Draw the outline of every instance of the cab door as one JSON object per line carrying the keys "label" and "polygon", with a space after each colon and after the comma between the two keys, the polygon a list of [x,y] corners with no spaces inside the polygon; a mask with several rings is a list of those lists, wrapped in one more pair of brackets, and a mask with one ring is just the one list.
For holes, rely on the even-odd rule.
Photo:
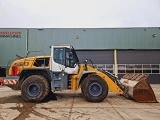
{"label": "cab door", "polygon": [[52,46],[52,53],[51,51],[52,55],[50,56],[54,56],[52,58],[52,64],[51,68],[53,69],[50,69],[54,72],[58,72],[63,71],[67,73],[68,74],[76,74],[78,71],[78,64],[75,63],[77,62],[73,59],[75,58],[73,53],[70,48],[62,47],[56,47]]}

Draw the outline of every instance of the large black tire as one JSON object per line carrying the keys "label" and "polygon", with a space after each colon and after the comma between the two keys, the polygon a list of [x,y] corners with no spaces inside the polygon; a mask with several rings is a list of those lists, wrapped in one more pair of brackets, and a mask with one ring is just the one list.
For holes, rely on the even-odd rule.
{"label": "large black tire", "polygon": [[108,94],[108,86],[106,82],[100,77],[96,75],[92,75],[90,76],[89,76],[86,78],[85,79],[82,83],[82,88],[81,88],[83,96],[89,101],[92,102],[100,102],[104,100]]}
{"label": "large black tire", "polygon": [[28,102],[41,102],[49,93],[50,89],[49,84],[47,80],[47,79],[40,75],[33,75],[29,77],[28,77],[23,83],[21,87],[21,94],[23,99]]}

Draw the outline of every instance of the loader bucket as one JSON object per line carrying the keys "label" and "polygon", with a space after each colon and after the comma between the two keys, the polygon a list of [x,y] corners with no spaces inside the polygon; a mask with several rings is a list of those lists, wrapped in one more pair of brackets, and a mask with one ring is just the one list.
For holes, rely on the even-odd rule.
{"label": "loader bucket", "polygon": [[132,74],[128,74],[124,76],[123,77],[120,81],[122,84],[123,85],[125,86],[124,95],[126,98],[130,98],[136,101],[137,102],[141,102],[145,103],[152,102],[157,102],[154,92],[150,85],[148,79],[147,81],[148,75],[144,74],[136,74],[130,73]]}

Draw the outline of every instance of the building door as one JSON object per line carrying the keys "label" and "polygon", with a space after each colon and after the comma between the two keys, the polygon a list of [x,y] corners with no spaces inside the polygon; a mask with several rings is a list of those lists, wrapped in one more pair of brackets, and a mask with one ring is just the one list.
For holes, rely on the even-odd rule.
{"label": "building door", "polygon": [[128,50],[121,50],[117,51],[117,53],[118,69],[119,77],[121,77],[127,73],[142,73],[149,74],[149,79],[150,83],[160,83],[160,54],[160,50]]}

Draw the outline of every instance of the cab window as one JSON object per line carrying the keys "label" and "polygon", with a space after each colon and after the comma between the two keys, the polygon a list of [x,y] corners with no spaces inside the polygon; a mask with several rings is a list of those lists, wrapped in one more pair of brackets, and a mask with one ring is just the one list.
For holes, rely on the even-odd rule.
{"label": "cab window", "polygon": [[49,58],[36,58],[36,60],[35,60],[33,65],[37,67],[48,67],[49,65]]}
{"label": "cab window", "polygon": [[54,55],[53,60],[57,63],[63,65],[65,65],[64,60],[64,48],[54,48],[54,53],[53,57]]}

